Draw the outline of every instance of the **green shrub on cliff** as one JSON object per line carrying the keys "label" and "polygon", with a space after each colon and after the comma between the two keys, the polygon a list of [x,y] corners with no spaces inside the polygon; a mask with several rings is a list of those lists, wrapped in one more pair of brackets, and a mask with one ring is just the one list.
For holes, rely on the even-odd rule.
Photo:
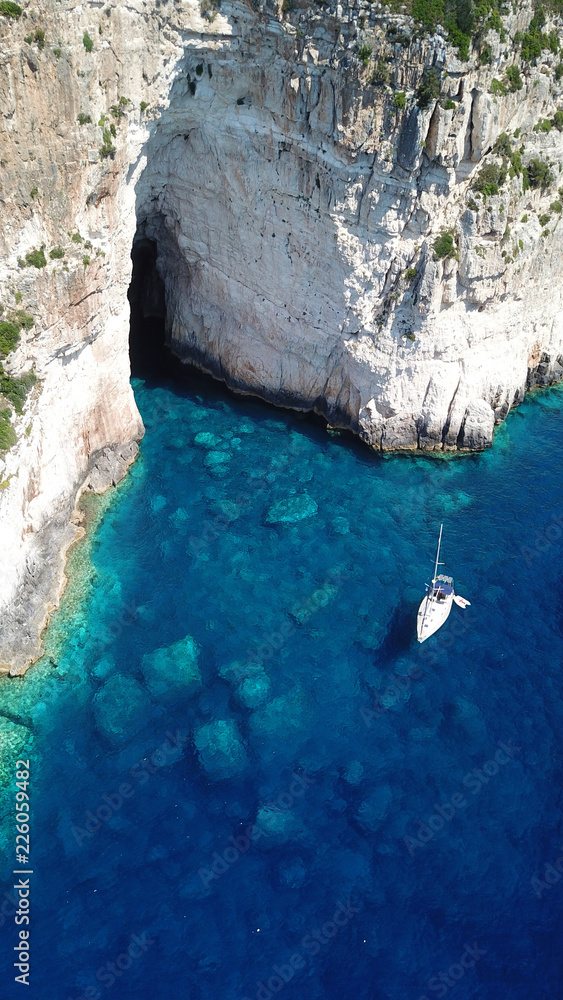
{"label": "green shrub on cliff", "polygon": [[498,137],[493,147],[493,152],[499,155],[509,157],[512,155],[512,147],[510,139],[507,133],[503,132]]}
{"label": "green shrub on cliff", "polygon": [[20,335],[18,325],[12,322],[6,321],[0,322],[0,357],[6,357],[18,344]]}
{"label": "green shrub on cliff", "polygon": [[42,249],[29,251],[25,256],[25,265],[35,267],[39,269],[45,267],[47,263],[43,247]]}
{"label": "green shrub on cliff", "polygon": [[483,43],[479,51],[479,61],[480,65],[491,65],[493,60],[492,59],[492,47],[487,43]]}
{"label": "green shrub on cliff", "polygon": [[443,231],[434,241],[433,246],[435,257],[435,259],[447,259],[456,257],[457,253],[453,230],[446,231]]}
{"label": "green shrub on cliff", "polygon": [[22,15],[22,8],[16,3],[9,0],[1,0],[0,5],[0,14],[6,16],[17,19]]}
{"label": "green shrub on cliff", "polygon": [[[526,32],[518,32],[514,38],[516,45],[521,45],[521,54],[524,61],[535,64],[540,57],[543,50],[548,50],[555,54],[559,51],[559,40],[557,32],[553,30],[546,34],[542,32],[546,20],[544,6],[538,5]],[[563,11],[561,0],[551,0],[544,5],[560,15]]]}
{"label": "green shrub on cliff", "polygon": [[506,77],[508,82],[509,88],[511,92],[516,92],[522,89],[523,83],[519,68],[515,65],[510,65],[506,71]]}
{"label": "green shrub on cliff", "polygon": [[524,173],[527,180],[527,186],[533,189],[546,188],[553,182],[553,176],[548,164],[534,157],[524,169]]}
{"label": "green shrub on cliff", "polygon": [[21,329],[31,329],[35,322],[34,317],[28,314],[23,310],[14,310],[10,312],[9,317],[10,322],[14,323]]}
{"label": "green shrub on cliff", "polygon": [[108,129],[104,129],[102,137],[103,143],[100,149],[100,159],[113,158],[116,152],[116,147],[112,143],[112,134]]}
{"label": "green shrub on cliff", "polygon": [[429,69],[425,70],[422,79],[416,92],[416,100],[419,108],[426,109],[432,101],[437,100],[440,92],[440,78],[438,70],[434,67],[430,67]]}
{"label": "green shrub on cliff", "polygon": [[369,64],[373,50],[371,46],[367,44],[365,44],[357,49],[358,58],[363,65],[366,68]]}
{"label": "green shrub on cliff", "polygon": [[489,29],[495,30],[504,41],[505,35],[500,13],[507,13],[502,0],[449,0],[410,0],[407,4],[408,12],[427,29],[433,31],[439,23],[447,29],[449,42],[458,48],[458,55],[463,62],[469,58],[471,44],[481,45],[481,61],[486,64],[492,60],[492,52],[490,46],[483,43],[483,38]]}
{"label": "green shrub on cliff", "polygon": [[92,52],[94,45],[92,38],[91,38],[86,30],[83,35],[83,45],[87,52]]}
{"label": "green shrub on cliff", "polygon": [[[200,14],[210,22],[214,21],[217,15],[219,4],[219,0],[200,0]],[[286,0],[287,5],[283,13],[287,13],[290,9],[289,0]]]}
{"label": "green shrub on cliff", "polygon": [[[11,411],[8,407],[4,409],[0,410],[0,451],[7,451],[17,440],[15,432],[10,421]],[[2,488],[4,488],[4,484],[2,482]]]}
{"label": "green shrub on cliff", "polygon": [[390,80],[390,71],[386,62],[382,58],[377,62],[370,81],[373,86],[384,86],[389,84]]}
{"label": "green shrub on cliff", "polygon": [[28,393],[37,380],[34,372],[32,371],[18,378],[7,374],[4,370],[3,366],[0,362],[0,393],[11,402],[18,414],[22,413],[26,397]]}
{"label": "green shrub on cliff", "polygon": [[473,184],[473,189],[486,196],[491,196],[499,194],[499,188],[504,184],[507,174],[504,160],[502,164],[494,163],[485,164],[482,168]]}

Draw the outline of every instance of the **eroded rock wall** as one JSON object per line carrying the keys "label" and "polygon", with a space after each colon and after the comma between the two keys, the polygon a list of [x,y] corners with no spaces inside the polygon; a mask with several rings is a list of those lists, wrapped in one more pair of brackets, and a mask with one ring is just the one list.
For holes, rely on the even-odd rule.
{"label": "eroded rock wall", "polygon": [[[173,29],[151,4],[136,0],[126,5],[46,0],[24,10],[19,21],[0,17],[0,300],[6,320],[16,307],[35,317],[33,328],[23,331],[19,347],[3,364],[14,377],[33,369],[38,380],[26,402],[24,414],[12,417],[18,443],[0,457],[0,663],[16,672],[40,653],[39,635],[49,609],[56,604],[63,581],[64,553],[78,532],[69,522],[79,493],[86,485],[100,492],[120,479],[135,456],[143,429],[129,383],[129,310],[127,294],[131,271],[130,251],[135,229],[135,184],[145,164],[142,149],[161,104],[167,99],[175,63],[181,54],[180,23]],[[44,247],[46,267],[21,266],[29,252]],[[103,133],[114,123],[116,135],[109,134],[116,153],[102,159]],[[49,251],[61,248],[65,256],[52,258]],[[85,32],[94,44],[89,52],[84,43]],[[81,113],[92,123],[78,124]],[[141,113],[141,99],[150,106]],[[111,115],[113,105],[123,117]]]}
{"label": "eroded rock wall", "polygon": [[[502,82],[515,57],[514,33],[528,26],[532,9],[526,5],[506,19],[506,39],[489,31],[490,64],[480,65],[478,52],[462,64],[441,35],[419,37],[409,19],[360,3],[336,14],[325,7],[294,9],[282,28],[274,8],[263,5],[259,16],[243,5],[224,6],[209,36],[187,36],[183,67],[172,89],[171,102],[149,144],[149,167],[138,186],[138,213],[142,232],[158,240],[161,272],[167,287],[170,345],[182,357],[196,362],[233,386],[284,404],[317,409],[333,423],[351,427],[376,448],[473,449],[490,445],[494,428],[534,381],[547,382],[560,378],[563,346],[560,290],[561,224],[549,205],[556,200],[563,146],[561,132],[534,133],[536,122],[555,113],[563,88],[553,72],[560,56],[545,49],[537,65],[524,67],[522,89],[493,96],[493,78]],[[524,166],[535,156],[552,163],[552,182],[543,189],[523,191],[522,174],[507,179],[498,196],[480,197],[471,187],[484,162],[500,162],[491,149],[502,132],[508,132]],[[425,69],[433,66],[442,76],[441,99],[420,110],[414,96]],[[433,241],[445,229],[455,236],[456,256],[436,260]],[[355,53],[362,44],[374,51],[365,69]],[[382,64],[387,67],[388,84],[372,83]],[[396,93],[403,94],[405,108],[396,108]]]}

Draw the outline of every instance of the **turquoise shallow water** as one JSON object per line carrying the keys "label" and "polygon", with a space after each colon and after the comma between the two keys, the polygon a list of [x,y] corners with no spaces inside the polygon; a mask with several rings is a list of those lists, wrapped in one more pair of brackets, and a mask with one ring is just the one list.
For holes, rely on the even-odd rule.
{"label": "turquoise shallow water", "polygon": [[[563,432],[561,389],[533,397],[501,428],[491,452],[452,461],[374,456],[346,436],[330,436],[319,426],[197,382],[182,388],[138,382],[134,385],[147,430],[141,455],[92,541],[93,573],[84,605],[64,621],[66,639],[54,665],[45,660],[20,680],[0,684],[4,779],[18,754],[30,759],[33,778],[32,993],[47,1000],[100,996],[197,1000],[302,1000],[416,1000],[452,994],[456,1000],[552,1000],[561,996],[560,930],[563,893],[561,766],[562,547],[563,491],[559,471]],[[431,569],[440,521],[444,521],[445,566],[472,608],[454,609],[445,627],[420,648],[415,640],[415,614]],[[4,906],[0,938],[3,968],[10,970],[16,936],[10,900],[13,824],[6,792],[2,804]],[[19,995],[8,970],[3,996]]]}

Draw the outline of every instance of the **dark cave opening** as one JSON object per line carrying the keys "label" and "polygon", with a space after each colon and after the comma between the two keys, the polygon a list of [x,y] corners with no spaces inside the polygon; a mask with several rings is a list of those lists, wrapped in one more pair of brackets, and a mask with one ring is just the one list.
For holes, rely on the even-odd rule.
{"label": "dark cave opening", "polygon": [[166,345],[166,309],[164,284],[156,268],[157,254],[157,243],[147,238],[141,238],[134,242],[131,253],[132,265],[132,273],[128,296],[130,307],[130,328],[129,343],[131,370],[132,377],[151,379],[177,375],[181,366]]}
{"label": "dark cave opening", "polygon": [[[157,385],[166,385],[176,392],[199,393],[208,401],[227,401],[232,405],[238,395],[239,405],[256,417],[261,414],[264,419],[271,419],[271,403],[265,402],[257,392],[234,391],[225,381],[202,371],[191,363],[180,359],[172,352],[166,342],[166,301],[164,283],[157,269],[158,246],[155,240],[140,235],[134,241],[131,252],[132,272],[128,295],[130,306],[130,325],[129,344],[131,375]],[[326,418],[311,410],[294,409],[277,404],[277,408],[290,415],[293,422],[309,426],[311,432],[326,434]],[[334,432],[350,443],[350,431],[342,428]]]}

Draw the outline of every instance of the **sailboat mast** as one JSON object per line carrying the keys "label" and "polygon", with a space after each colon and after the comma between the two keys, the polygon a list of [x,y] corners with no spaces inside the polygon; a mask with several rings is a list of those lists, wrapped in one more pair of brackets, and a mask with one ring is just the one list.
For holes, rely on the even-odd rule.
{"label": "sailboat mast", "polygon": [[434,589],[436,580],[437,570],[439,563],[439,558],[442,534],[443,524],[441,524],[436,558],[433,578],[430,585],[427,590],[426,599],[422,621],[422,625],[423,627],[427,615],[430,596]]}
{"label": "sailboat mast", "polygon": [[432,583],[435,584],[436,580],[437,573],[437,569],[439,564],[439,559],[441,542],[443,525],[441,523],[440,528],[439,539],[438,544],[435,565],[434,574]]}

